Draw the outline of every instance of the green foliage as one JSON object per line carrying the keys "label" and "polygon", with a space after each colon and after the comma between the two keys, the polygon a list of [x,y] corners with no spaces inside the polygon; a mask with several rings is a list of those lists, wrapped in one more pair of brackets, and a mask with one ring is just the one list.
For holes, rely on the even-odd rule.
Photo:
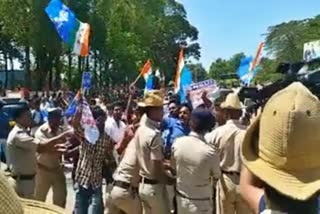
{"label": "green foliage", "polygon": [[218,81],[222,79],[222,75],[237,73],[236,72],[240,64],[241,59],[244,57],[244,53],[238,53],[234,55],[229,59],[227,60],[219,58],[212,63],[209,70],[209,76],[214,79]]}
{"label": "green foliage", "polygon": [[[191,57],[199,60],[200,54],[200,45],[195,41],[199,38],[197,29],[188,22],[184,6],[174,0],[119,0],[115,1],[109,0],[64,0],[65,4],[73,10],[80,21],[90,23],[91,27],[90,48],[90,55],[88,60],[82,60],[70,55],[71,48],[62,43],[44,10],[50,0],[17,0],[13,1],[4,0],[0,2],[0,35],[1,41],[8,41],[1,38],[7,38],[9,42],[0,43],[0,50],[5,50],[9,44],[21,52],[25,52],[24,57],[21,61],[36,84],[31,85],[41,90],[47,81],[50,88],[54,87],[53,82],[59,79],[61,73],[66,74],[66,81],[71,87],[75,87],[75,82],[87,68],[93,71],[97,86],[120,83],[127,79],[131,81],[137,76],[140,69],[149,57],[152,61],[155,67],[159,67],[169,81],[174,76],[178,54],[181,47],[185,47],[186,58]],[[31,58],[35,59],[34,63],[29,63]]]}
{"label": "green foliage", "polygon": [[192,72],[193,76],[193,80],[194,82],[198,82],[206,80],[209,78],[208,72],[205,69],[201,63],[196,63],[198,64],[188,64],[187,66]]}

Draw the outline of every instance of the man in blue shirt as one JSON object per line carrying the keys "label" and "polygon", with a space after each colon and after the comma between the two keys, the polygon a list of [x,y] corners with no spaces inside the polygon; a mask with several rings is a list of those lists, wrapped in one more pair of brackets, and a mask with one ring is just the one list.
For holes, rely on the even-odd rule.
{"label": "man in blue shirt", "polygon": [[162,138],[163,138],[165,149],[165,157],[166,159],[170,159],[171,153],[171,147],[175,139],[179,137],[186,136],[190,133],[190,131],[189,122],[191,113],[191,109],[187,104],[183,104],[180,108],[179,111],[178,118],[173,117],[169,117],[165,118],[162,122],[161,129],[163,132]]}

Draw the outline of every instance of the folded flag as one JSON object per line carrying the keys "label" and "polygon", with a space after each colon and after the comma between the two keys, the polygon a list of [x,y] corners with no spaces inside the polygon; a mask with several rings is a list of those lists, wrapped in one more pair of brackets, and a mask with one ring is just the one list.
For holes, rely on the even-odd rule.
{"label": "folded flag", "polygon": [[48,16],[53,23],[59,35],[64,42],[70,45],[73,49],[73,53],[74,53],[80,56],[88,56],[89,48],[90,25],[86,23],[83,23],[76,19],[75,14],[59,0],[51,0],[49,4],[45,10]]}
{"label": "folded flag", "polygon": [[181,103],[182,101],[183,103],[186,99],[185,89],[184,91],[184,89],[188,86],[192,84],[192,73],[185,64],[184,59],[184,51],[185,50],[181,49],[179,56],[176,74],[174,89],[175,89],[175,93],[179,93]]}
{"label": "folded flag", "polygon": [[86,139],[90,144],[94,144],[98,141],[100,134],[98,129],[96,125],[96,122],[93,116],[89,105],[87,101],[83,96],[81,100],[81,96],[80,92],[78,92],[71,103],[69,105],[65,113],[65,116],[69,117],[75,115],[79,106],[83,107],[82,108],[82,112],[80,124],[81,126],[84,130],[84,134]]}
{"label": "folded flag", "polygon": [[89,105],[86,99],[83,96],[82,105],[82,115],[80,124],[84,130],[84,134],[86,139],[90,144],[94,144],[98,141],[100,134],[100,133],[96,125],[96,122],[94,118]]}

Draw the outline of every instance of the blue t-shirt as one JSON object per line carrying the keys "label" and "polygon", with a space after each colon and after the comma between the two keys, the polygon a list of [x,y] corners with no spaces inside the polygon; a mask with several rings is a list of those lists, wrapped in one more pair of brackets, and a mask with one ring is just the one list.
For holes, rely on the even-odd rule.
{"label": "blue t-shirt", "polygon": [[165,151],[165,155],[170,155],[171,153],[171,148],[173,143],[176,138],[189,135],[190,131],[191,131],[189,127],[183,124],[179,119],[171,117],[167,117],[162,121],[161,128],[162,132],[163,130],[162,138],[164,143]]}

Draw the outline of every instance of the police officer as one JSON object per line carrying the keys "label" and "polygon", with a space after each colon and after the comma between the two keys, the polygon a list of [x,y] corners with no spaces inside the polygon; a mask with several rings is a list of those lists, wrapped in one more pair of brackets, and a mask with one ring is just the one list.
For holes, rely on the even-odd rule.
{"label": "police officer", "polygon": [[232,93],[227,96],[225,101],[221,103],[221,106],[226,123],[225,125],[219,127],[207,135],[206,138],[209,143],[215,146],[219,149],[220,165],[222,175],[217,184],[216,198],[217,214],[246,214],[251,213],[240,195],[239,183],[241,166],[240,147],[244,137],[246,127],[242,125],[239,120],[242,114],[242,107],[238,95],[234,93]]}
{"label": "police officer", "polygon": [[126,149],[123,157],[120,163],[113,176],[114,181],[112,190],[110,194],[110,199],[111,204],[109,208],[108,214],[120,214],[122,210],[126,213],[137,214],[141,214],[142,212],[141,202],[138,196],[138,187],[140,179],[139,172],[139,168],[136,151],[136,147],[137,141],[135,136],[129,143]]}
{"label": "police officer", "polygon": [[[67,190],[66,187],[66,179],[64,173],[63,166],[61,162],[61,153],[52,152],[50,153],[39,153],[37,156],[38,171],[36,176],[35,199],[41,201],[45,201],[49,190],[52,186],[53,194],[53,203],[56,205],[64,208],[66,203]],[[63,133],[62,122],[62,110],[58,108],[52,108],[48,110],[48,121],[41,126],[39,128],[35,134],[36,140],[41,144],[45,143],[49,140],[55,138],[62,143],[66,143],[66,139]]]}
{"label": "police officer", "polygon": [[163,117],[163,98],[161,92],[157,90],[146,92],[143,102],[139,103],[140,107],[145,107],[146,117],[145,121],[142,122],[136,134],[137,145],[136,143],[138,161],[140,168],[141,181],[139,187],[139,192],[142,203],[143,213],[148,214],[161,214],[170,213],[168,197],[166,191],[165,184],[172,182],[172,180],[166,172],[163,162],[164,158],[163,153],[163,144],[161,138],[161,134],[159,130],[161,121]]}
{"label": "police officer", "polygon": [[29,129],[32,124],[31,112],[28,107],[24,106],[16,110],[15,114],[13,115],[16,122],[16,124],[9,134],[7,141],[8,147],[8,153],[10,157],[10,164],[9,168],[12,174],[11,173],[12,178],[16,180],[16,191],[20,197],[29,198],[33,198],[35,183],[35,178],[37,165],[36,156],[36,152],[42,153],[55,151],[56,152],[64,152],[65,150],[64,145],[60,144],[61,142],[61,138],[71,135],[74,132],[70,131],[65,133],[61,136],[49,140],[40,144],[34,138],[30,136]]}
{"label": "police officer", "polygon": [[200,213],[205,214],[212,214],[213,210],[213,201],[212,196],[213,184],[216,183],[211,181],[219,179],[221,174],[219,164],[219,157],[216,149],[207,143],[204,137],[205,133],[211,130],[215,123],[215,119],[210,111],[201,108],[195,110],[192,112],[190,125],[192,130],[189,136],[178,138],[174,143],[172,149],[172,165],[176,170],[177,182],[176,186],[177,204],[177,208],[178,214],[196,214]]}

